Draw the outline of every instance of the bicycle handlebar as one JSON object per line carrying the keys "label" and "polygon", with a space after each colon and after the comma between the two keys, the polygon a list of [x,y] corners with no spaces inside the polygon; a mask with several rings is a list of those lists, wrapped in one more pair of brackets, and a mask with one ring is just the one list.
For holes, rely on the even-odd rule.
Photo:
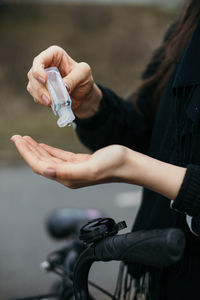
{"label": "bicycle handlebar", "polygon": [[185,245],[185,240],[183,232],[178,229],[167,229],[163,230],[155,230],[141,231],[108,237],[98,242],[85,250],[79,258],[75,266],[73,279],[74,285],[74,294],[76,300],[89,300],[88,285],[88,276],[90,268],[93,262],[98,261],[122,260],[128,263],[139,263],[158,268],[167,267],[176,262],[179,261],[183,253]]}
{"label": "bicycle handlebar", "polygon": [[113,260],[118,260],[131,263],[135,262],[159,268],[166,267],[173,263],[178,261],[182,256],[185,244],[185,241],[183,232],[177,229],[172,229],[160,230],[156,230],[146,231],[140,231],[133,233],[129,233],[121,235],[116,235],[105,239],[97,243],[95,247],[95,254],[98,260],[104,261]]}

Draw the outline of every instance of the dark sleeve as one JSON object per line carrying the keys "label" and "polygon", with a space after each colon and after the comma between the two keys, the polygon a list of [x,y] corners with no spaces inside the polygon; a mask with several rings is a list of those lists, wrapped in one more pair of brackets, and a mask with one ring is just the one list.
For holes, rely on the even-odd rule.
{"label": "dark sleeve", "polygon": [[76,121],[76,130],[79,137],[82,142],[89,148],[94,151],[105,146],[113,144],[120,144],[136,150],[141,152],[145,152],[147,148],[149,141],[151,133],[151,126],[149,125],[147,120],[142,112],[138,110],[131,101],[125,101],[110,90],[108,88],[100,87],[103,93],[103,97],[99,111],[92,117],[88,119],[81,120],[77,119]]}
{"label": "dark sleeve", "polygon": [[173,202],[171,207],[190,216],[195,217],[199,215],[200,215],[200,166],[198,165],[194,165],[190,164],[192,165],[188,165],[185,177],[184,178],[182,185],[176,198]]}
{"label": "dark sleeve", "polygon": [[[147,153],[154,121],[150,112],[152,111],[151,106],[152,105],[151,96],[154,92],[155,86],[147,86],[141,90],[137,98],[137,103],[133,101],[133,96],[131,96],[132,100],[129,99],[125,100],[116,95],[116,94],[107,88],[99,86],[103,93],[103,97],[99,111],[91,118],[82,120],[76,119],[75,121],[76,125],[76,131],[82,143],[92,150],[94,151],[105,146],[113,144],[120,144],[128,147],[143,153]],[[157,70],[163,58],[162,46],[154,54],[142,75],[142,79],[144,80],[152,76]],[[175,24],[171,25],[164,38],[166,42],[170,37],[174,30]]]}
{"label": "dark sleeve", "polygon": [[182,185],[178,194],[176,198],[172,203],[171,207],[176,210],[187,215],[186,220],[190,230],[194,235],[200,236],[200,166],[198,165],[194,165],[190,164],[192,165],[188,165],[185,177],[184,178]]}

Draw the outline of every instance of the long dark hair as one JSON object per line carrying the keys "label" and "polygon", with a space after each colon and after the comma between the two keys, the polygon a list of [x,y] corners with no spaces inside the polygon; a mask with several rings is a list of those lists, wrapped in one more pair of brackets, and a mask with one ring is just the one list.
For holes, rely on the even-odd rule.
{"label": "long dark hair", "polygon": [[155,113],[157,107],[159,103],[169,78],[172,73],[184,50],[200,17],[200,0],[188,0],[174,24],[172,33],[171,33],[169,38],[164,40],[162,44],[154,53],[151,63],[154,63],[154,60],[161,62],[156,72],[152,75],[146,79],[144,79],[141,85],[134,96],[132,95],[133,100],[137,101],[138,96],[144,89],[153,87],[153,93],[151,96],[153,103],[152,108],[152,113]]}

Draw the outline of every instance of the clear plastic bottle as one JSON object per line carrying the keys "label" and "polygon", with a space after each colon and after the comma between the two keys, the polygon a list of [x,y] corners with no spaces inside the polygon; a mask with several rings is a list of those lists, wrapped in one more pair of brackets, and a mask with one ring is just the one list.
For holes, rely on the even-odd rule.
{"label": "clear plastic bottle", "polygon": [[75,117],[71,109],[71,99],[67,90],[65,86],[59,71],[57,67],[51,67],[45,69],[48,78],[47,83],[47,88],[50,94],[52,100],[52,104],[51,106],[53,111],[55,115],[59,116],[57,123],[59,127],[63,127],[67,125],[71,125],[71,124],[75,118]]}

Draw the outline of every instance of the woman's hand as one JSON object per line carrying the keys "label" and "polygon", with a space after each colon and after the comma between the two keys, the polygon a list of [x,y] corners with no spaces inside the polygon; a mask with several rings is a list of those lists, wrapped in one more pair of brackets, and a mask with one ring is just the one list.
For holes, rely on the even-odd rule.
{"label": "woman's hand", "polygon": [[180,167],[160,161],[132,150],[123,146],[117,145],[108,146],[97,151],[93,155],[83,154],[76,154],[68,152],[42,144],[39,144],[30,137],[22,137],[17,135],[10,138],[15,144],[19,152],[35,173],[51,178],[70,188],[76,188],[88,186],[101,183],[116,182],[123,182],[140,185],[164,196],[172,200],[176,198],[184,178],[186,170],[185,168]]}
{"label": "woman's hand", "polygon": [[82,62],[78,63],[71,58],[63,49],[57,46],[51,46],[34,58],[32,67],[28,73],[28,77],[29,81],[27,87],[28,92],[31,94],[37,104],[38,103],[49,106],[51,105],[51,100],[50,96],[46,87],[47,77],[45,69],[49,67],[54,66],[58,68],[60,72],[67,89],[71,97],[72,101],[72,108],[75,114],[79,118],[86,118],[90,117],[95,114],[98,110],[100,102],[102,98],[102,92],[94,82],[91,71],[90,66],[86,63]]}
{"label": "woman's hand", "polygon": [[76,154],[58,149],[44,144],[39,144],[30,137],[13,136],[12,139],[21,155],[34,171],[36,173],[57,181],[70,188],[78,188],[106,182],[110,182],[123,181],[125,162],[127,148],[117,145],[110,146],[97,151],[93,155],[85,154]]}

